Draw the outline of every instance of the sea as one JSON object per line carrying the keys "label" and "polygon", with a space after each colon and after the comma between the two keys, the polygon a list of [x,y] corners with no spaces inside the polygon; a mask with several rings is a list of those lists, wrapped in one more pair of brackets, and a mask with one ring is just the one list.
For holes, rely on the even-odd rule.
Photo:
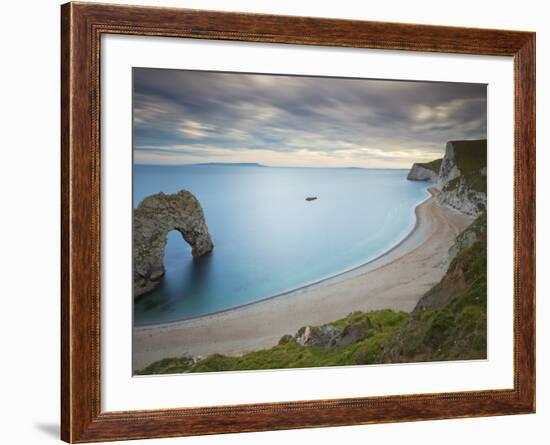
{"label": "sea", "polygon": [[[408,169],[321,168],[288,168],[251,165],[208,165],[168,166],[134,165],[134,208],[147,196],[161,192],[168,194],[184,189],[192,192],[202,205],[209,230],[215,247],[211,253],[193,260],[190,247],[176,230],[168,233],[164,262],[166,272],[159,287],[134,303],[134,325],[139,326],[171,322],[198,317],[248,304],[279,295],[333,276],[367,263],[390,249],[406,237],[415,225],[415,207],[429,196],[428,183],[406,180]],[[307,202],[306,197],[318,198]]]}

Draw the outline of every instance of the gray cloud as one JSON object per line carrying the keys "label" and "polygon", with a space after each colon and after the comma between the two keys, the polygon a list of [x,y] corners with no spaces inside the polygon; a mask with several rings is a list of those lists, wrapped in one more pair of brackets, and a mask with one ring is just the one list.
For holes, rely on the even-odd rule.
{"label": "gray cloud", "polygon": [[486,138],[486,86],[478,84],[420,82],[262,75],[134,68],[134,146],[137,162],[152,163],[180,163],[212,161],[247,161],[294,165],[325,165],[330,162],[339,165],[384,166],[405,167],[416,161],[429,160],[442,155],[446,140]]}

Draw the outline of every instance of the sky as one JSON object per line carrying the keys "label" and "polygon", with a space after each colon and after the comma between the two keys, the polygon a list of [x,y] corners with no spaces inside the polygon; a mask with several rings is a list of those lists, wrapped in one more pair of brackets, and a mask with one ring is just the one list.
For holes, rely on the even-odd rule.
{"label": "sky", "polygon": [[486,138],[487,110],[486,84],[474,84],[289,76],[139,68],[133,68],[133,86],[134,162],[140,164],[167,164],[172,165],[215,162],[251,162],[274,166],[395,168],[408,168],[415,162],[427,162],[443,156],[446,142],[452,140]]}

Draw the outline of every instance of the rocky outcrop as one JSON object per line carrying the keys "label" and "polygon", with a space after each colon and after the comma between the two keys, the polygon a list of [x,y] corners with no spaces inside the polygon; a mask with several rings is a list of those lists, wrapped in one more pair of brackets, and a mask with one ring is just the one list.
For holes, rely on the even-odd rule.
{"label": "rocky outcrop", "polygon": [[448,261],[449,263],[461,252],[473,246],[477,242],[486,242],[487,222],[487,213],[484,212],[478,216],[475,221],[471,224],[461,233],[455,238],[453,245],[449,248],[448,255]]}
{"label": "rocky outcrop", "polygon": [[[361,317],[357,322],[347,324],[343,326],[339,326],[334,324],[327,324],[320,326],[305,326],[301,328],[294,337],[290,336],[286,336],[281,339],[282,342],[293,340],[300,345],[309,347],[314,346],[320,346],[329,348],[349,345],[365,338],[368,334],[370,329],[372,329],[372,325],[368,317]],[[355,315],[351,313],[347,318],[351,318]],[[354,313],[358,315],[361,313]]]}
{"label": "rocky outcrop", "polygon": [[487,159],[487,140],[472,140],[470,141],[451,141],[447,143],[445,155],[441,164],[438,182],[438,187],[441,191],[437,197],[437,202],[442,205],[472,216],[477,216],[487,209],[487,181],[486,177]]}
{"label": "rocky outcrop", "polygon": [[436,201],[441,205],[475,217],[487,209],[486,179],[487,163],[487,140],[466,140],[462,141],[451,141],[446,144],[445,158],[426,163],[414,163],[406,179],[410,180],[434,182],[440,191],[437,196]]}
{"label": "rocky outcrop", "polygon": [[414,163],[411,169],[408,174],[407,179],[415,181],[426,181],[437,182],[439,177],[439,168],[441,163],[441,159],[427,163]]}
{"label": "rocky outcrop", "polygon": [[455,152],[454,143],[450,141],[446,143],[445,155],[441,164],[438,180],[438,188],[442,189],[444,185],[453,180],[459,177],[461,173],[456,164]]}
{"label": "rocky outcrop", "polygon": [[467,179],[459,177],[456,182],[452,183],[447,187],[443,189],[436,199],[439,204],[459,211],[463,213],[474,217],[487,209],[487,197],[486,192],[472,188]]}
{"label": "rocky outcrop", "polygon": [[194,195],[184,189],[172,195],[166,195],[162,192],[145,198],[134,211],[133,218],[133,257],[134,277],[133,281],[134,299],[155,288],[159,283],[165,271],[163,263],[164,253],[168,232],[172,230],[180,232],[183,238],[192,248],[192,257],[200,257],[210,252],[214,247],[206,224],[202,207]]}

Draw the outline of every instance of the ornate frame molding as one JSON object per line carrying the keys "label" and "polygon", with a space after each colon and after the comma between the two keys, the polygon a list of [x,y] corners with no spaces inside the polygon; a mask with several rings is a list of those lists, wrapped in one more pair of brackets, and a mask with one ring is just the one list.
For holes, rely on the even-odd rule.
{"label": "ornate frame molding", "polygon": [[[84,442],[346,425],[448,418],[534,413],[535,406],[535,33],[328,19],[82,3],[67,3],[61,7],[61,125],[62,169],[61,318],[61,399],[62,439],[68,442]],[[514,374],[514,389],[500,390],[342,399],[126,412],[102,412],[100,400],[100,180],[100,70],[101,38],[102,34],[118,34],[368,48],[508,56],[514,57],[515,77],[515,131]]]}

